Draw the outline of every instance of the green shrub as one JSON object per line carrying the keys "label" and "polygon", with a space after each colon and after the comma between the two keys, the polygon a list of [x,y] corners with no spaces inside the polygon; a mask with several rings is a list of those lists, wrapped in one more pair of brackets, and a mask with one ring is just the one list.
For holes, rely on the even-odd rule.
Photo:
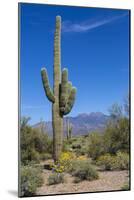
{"label": "green shrub", "polygon": [[75,160],[77,161],[73,161],[69,171],[70,171],[71,174],[76,177],[75,182],[78,182],[83,180],[87,180],[91,181],[92,180],[97,179],[99,178],[98,174],[96,170],[91,164],[89,161],[85,160]]}
{"label": "green shrub", "polygon": [[77,155],[86,155],[88,151],[87,147],[85,146],[81,146],[83,147],[79,150]]}
{"label": "green shrub", "polygon": [[107,153],[108,154],[103,155],[98,158],[96,163],[100,166],[105,170],[113,170],[117,168],[116,165],[116,161],[115,156],[111,155]]}
{"label": "green shrub", "polygon": [[62,183],[64,182],[64,177],[63,173],[53,173],[49,176],[48,180],[48,184],[51,185]]}
{"label": "green shrub", "polygon": [[124,170],[127,169],[125,170],[129,169],[129,154],[124,152],[118,151],[116,155],[116,161],[118,164],[118,169]]}
{"label": "green shrub", "polygon": [[40,187],[43,183],[43,179],[41,175],[41,169],[36,167],[36,168],[32,166],[28,165],[30,166],[22,166],[21,169],[20,174],[21,172],[21,196],[30,196],[36,193],[37,186],[38,187]]}
{"label": "green shrub", "polygon": [[100,155],[104,153],[104,149],[103,136],[95,132],[91,134],[90,134],[88,138],[88,154],[91,158],[92,157],[93,160],[96,160]]}
{"label": "green shrub", "polygon": [[27,165],[28,164],[32,161],[39,162],[41,156],[44,156],[41,154],[47,153],[52,154],[52,139],[46,134],[41,132],[39,129],[30,127],[27,123],[29,119],[25,118],[22,118],[22,120],[20,130],[20,146],[21,158],[21,162],[23,165]]}
{"label": "green shrub", "polygon": [[39,153],[33,148],[27,147],[27,149],[23,150],[21,150],[21,159],[22,165],[25,164],[23,165],[27,165],[32,162],[39,163],[40,157]]}
{"label": "green shrub", "polygon": [[129,153],[129,133],[130,135],[129,126],[129,119],[128,119],[124,117],[120,119],[119,120],[115,122],[117,123],[109,122],[107,125],[104,135],[105,151],[110,153],[115,154],[119,151],[124,151],[128,153]]}
{"label": "green shrub", "polygon": [[97,161],[97,164],[101,166],[103,166],[101,167],[105,170],[123,170],[127,169],[125,170],[129,169],[129,155],[126,153],[121,152],[117,152],[117,154],[115,155],[106,154],[99,157]]}

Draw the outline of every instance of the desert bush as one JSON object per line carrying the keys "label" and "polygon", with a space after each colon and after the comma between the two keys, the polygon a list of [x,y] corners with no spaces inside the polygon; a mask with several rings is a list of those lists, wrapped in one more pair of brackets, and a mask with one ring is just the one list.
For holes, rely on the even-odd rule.
{"label": "desert bush", "polygon": [[117,152],[117,154],[115,155],[106,154],[99,157],[97,161],[97,164],[101,166],[103,166],[101,167],[105,170],[123,170],[127,169],[125,170],[129,169],[129,155],[126,153],[121,152]]}
{"label": "desert bush", "polygon": [[95,133],[90,134],[88,138],[88,154],[91,158],[92,157],[93,160],[96,160],[100,155],[104,153],[104,149],[103,136],[98,133],[94,132]]}
{"label": "desert bush", "polygon": [[63,165],[57,162],[58,163],[54,163],[50,165],[53,172],[59,173],[63,173],[65,170],[65,165]]}
{"label": "desert bush", "polygon": [[87,138],[86,138],[82,136],[78,136],[80,137],[75,137],[71,138],[68,140],[64,139],[63,147],[63,151],[67,152],[68,151],[73,152],[78,156],[87,154],[88,152]]}
{"label": "desert bush", "polygon": [[38,163],[40,159],[40,156],[38,152],[33,148],[27,147],[27,149],[23,150],[21,150],[21,158],[22,164],[27,165],[31,163],[32,162]]}
{"label": "desert bush", "polygon": [[129,119],[125,117],[122,117],[115,122],[117,123],[110,122],[108,123],[105,131],[104,136],[105,152],[108,152],[112,154],[116,154],[119,151],[124,151],[128,153],[129,153]]}
{"label": "desert bush", "polygon": [[20,171],[21,177],[21,196],[30,196],[36,193],[37,186],[38,187],[39,187],[43,184],[43,180],[41,174],[41,170],[40,168],[36,168],[30,165],[26,166],[22,166]]}
{"label": "desert bush", "polygon": [[107,153],[108,154],[103,155],[98,158],[96,163],[98,163],[96,164],[100,166],[105,170],[113,170],[117,168],[117,166],[115,165],[117,165],[116,161],[115,156],[111,155]]}
{"label": "desert bush", "polygon": [[89,157],[88,159],[86,155],[81,155],[77,157],[77,160],[81,160],[79,161],[83,160],[86,161],[84,160],[88,161],[87,160],[89,161]]}
{"label": "desert bush", "polygon": [[77,156],[73,153],[71,152],[65,152],[61,154],[59,161],[58,161],[55,163],[51,163],[50,166],[53,172],[60,173],[62,173],[66,171],[67,172],[71,169],[75,159],[76,162],[77,161],[86,161],[88,160],[89,162],[89,158],[86,157],[88,156],[83,155],[75,157]]}
{"label": "desert bush", "polygon": [[123,170],[124,170],[127,169],[125,170],[129,169],[129,154],[124,152],[118,151],[116,155],[116,162],[118,163],[117,168]]}
{"label": "desert bush", "polygon": [[63,166],[65,171],[68,170],[68,169],[70,166],[72,162],[72,160],[76,159],[76,157],[74,153],[72,152],[62,152],[60,156],[60,158],[58,162],[59,165],[60,163],[60,166]]}
{"label": "desert bush", "polygon": [[75,175],[75,182],[79,182],[83,180],[87,180],[92,181],[90,180],[98,179],[98,177],[99,177],[97,172],[95,168],[93,167],[89,161],[85,160],[76,160],[74,161],[73,161],[69,171],[74,177]]}
{"label": "desert bush", "polygon": [[83,145],[81,149],[77,152],[77,155],[81,156],[79,155],[84,155],[88,154],[88,147],[84,145]]}
{"label": "desert bush", "polygon": [[64,182],[64,177],[63,173],[54,173],[56,172],[52,173],[53,174],[49,175],[48,181],[48,184],[51,185],[62,183]]}
{"label": "desert bush", "polygon": [[42,155],[40,154],[47,153],[52,154],[52,139],[49,138],[47,134],[43,134],[37,129],[35,129],[31,127],[27,124],[27,122],[29,118],[24,118],[22,121],[20,131],[20,144],[21,160],[22,164],[26,165],[30,162],[32,161],[39,162],[40,159]]}
{"label": "desert bush", "polygon": [[40,153],[45,153],[43,152],[47,153],[51,153],[52,155],[52,140],[45,132],[44,134],[39,131],[41,130],[37,129],[33,129],[34,144],[36,151],[38,151]]}
{"label": "desert bush", "polygon": [[76,158],[75,154],[71,152],[62,152],[59,159],[56,163],[50,163],[50,168],[51,168],[53,172],[60,173],[65,172],[63,171],[68,171],[68,168],[70,168],[72,161],[73,160]]}

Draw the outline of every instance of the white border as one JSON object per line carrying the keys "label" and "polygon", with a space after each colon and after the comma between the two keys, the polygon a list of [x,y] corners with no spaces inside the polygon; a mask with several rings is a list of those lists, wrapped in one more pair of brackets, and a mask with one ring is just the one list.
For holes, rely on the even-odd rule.
{"label": "white border", "polygon": [[[3,0],[0,4],[0,149],[0,200],[9,200],[17,199],[17,196],[14,194],[17,192],[17,188],[18,154],[18,124],[17,120],[18,116],[18,111],[17,107],[18,103],[18,53],[18,32],[17,28],[18,24],[18,0]],[[42,3],[68,5],[72,5],[93,7],[97,7],[120,8],[131,9],[131,35],[134,35],[134,0],[91,0],[39,0],[32,0],[33,3]],[[124,192],[93,193],[86,194],[58,196],[41,197],[43,199],[73,199],[80,199],[80,198],[101,200],[124,199],[132,199],[134,189],[134,177],[133,168],[132,169],[132,191]],[[132,125],[131,137],[132,145],[131,143],[132,153],[132,166],[133,166],[134,154],[134,135],[134,123],[130,124]],[[133,104],[134,96],[134,82],[133,80],[134,76],[133,59],[132,61],[131,78],[132,82],[131,89],[132,102]],[[134,55],[134,36],[131,39],[131,55]],[[131,105],[132,110],[132,114],[131,118],[132,122],[134,122],[134,104]],[[35,197],[29,199],[40,199],[40,197]],[[31,1],[24,0],[21,2],[27,2],[31,3]]]}

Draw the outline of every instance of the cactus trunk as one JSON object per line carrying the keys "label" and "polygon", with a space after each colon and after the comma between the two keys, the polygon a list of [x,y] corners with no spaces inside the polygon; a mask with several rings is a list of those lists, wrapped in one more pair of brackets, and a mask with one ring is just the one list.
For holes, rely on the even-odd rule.
{"label": "cactus trunk", "polygon": [[53,147],[54,153],[53,151],[54,160],[57,161],[59,157],[62,150],[62,143],[63,125],[63,117],[60,113],[59,100],[60,93],[61,75],[61,57],[60,53],[61,43],[60,39],[61,35],[61,21],[60,17],[57,17],[56,24],[56,28],[54,42],[54,87],[53,85],[54,91],[55,101],[52,106],[52,113],[53,137]]}
{"label": "cactus trunk", "polygon": [[54,161],[58,161],[60,155],[62,151],[63,135],[63,116],[69,113],[71,110],[75,101],[76,89],[75,87],[72,87],[72,83],[68,81],[68,73],[67,69],[63,69],[61,74],[61,24],[61,17],[57,15],[56,20],[56,27],[54,41],[54,70],[53,77],[54,81],[53,88],[53,92],[51,89],[48,78],[47,71],[45,68],[41,70],[42,80],[44,89],[48,100],[52,102],[52,115],[53,135],[53,155]]}

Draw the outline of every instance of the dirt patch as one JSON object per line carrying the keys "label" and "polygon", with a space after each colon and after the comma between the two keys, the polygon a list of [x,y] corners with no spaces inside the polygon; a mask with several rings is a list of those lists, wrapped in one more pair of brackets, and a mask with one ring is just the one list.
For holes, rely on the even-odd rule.
{"label": "dirt patch", "polygon": [[65,183],[63,183],[55,185],[48,185],[48,184],[47,180],[51,171],[47,170],[44,170],[43,176],[44,180],[44,183],[42,187],[38,188],[37,193],[35,194],[40,195],[57,194],[70,193],[91,192],[102,191],[121,190],[121,188],[128,180],[128,175],[129,177],[128,171],[124,170],[125,171],[100,171],[99,174],[99,178],[98,180],[88,181],[83,181],[79,183],[74,183],[73,181],[74,179],[75,178],[68,174],[65,174]]}

